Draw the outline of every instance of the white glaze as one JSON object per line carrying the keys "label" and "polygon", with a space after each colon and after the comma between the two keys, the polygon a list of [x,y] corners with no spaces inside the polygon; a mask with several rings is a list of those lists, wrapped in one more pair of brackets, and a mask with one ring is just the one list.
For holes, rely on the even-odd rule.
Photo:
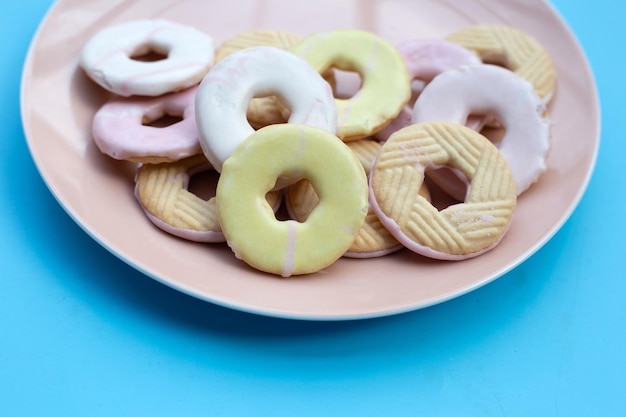
{"label": "white glaze", "polygon": [[[146,19],[127,22],[108,27],[98,32],[88,40],[81,51],[80,64],[90,78],[106,90],[122,96],[140,95],[155,96],[188,88],[200,82],[213,63],[214,55],[213,39],[208,35],[192,27],[161,19]],[[166,55],[165,59],[147,62],[131,58],[151,51]]]}
{"label": "white glaze", "polygon": [[530,83],[511,71],[495,65],[484,64],[476,66],[464,66],[441,74],[433,79],[424,89],[415,104],[413,112],[412,123],[418,123],[430,121],[449,121],[464,124],[469,114],[481,114],[492,115],[505,129],[504,136],[497,145],[512,171],[515,179],[518,195],[529,188],[547,168],[546,159],[550,149],[550,121],[545,117],[546,107]]}
{"label": "white glaze", "polygon": [[[457,44],[445,40],[435,39],[422,39],[403,42],[396,47],[404,59],[411,80],[418,81],[426,85],[436,76],[445,71],[456,68],[462,65],[477,65],[483,63],[476,54]],[[412,105],[408,102],[397,117],[386,127],[374,135],[379,140],[383,141],[396,131],[410,124],[412,116]],[[481,128],[480,124],[475,127]],[[472,121],[477,122],[482,119]]]}
{"label": "white glaze", "polygon": [[321,75],[304,60],[289,52],[278,48],[266,46],[248,48],[235,52],[218,62],[201,82],[196,98],[196,119],[199,131],[200,143],[205,154],[217,171],[221,172],[223,162],[230,156],[237,146],[255,131],[246,119],[246,110],[251,99],[256,96],[276,96],[291,110],[288,122],[308,125],[319,128],[334,134],[337,126],[337,110],[331,88]]}

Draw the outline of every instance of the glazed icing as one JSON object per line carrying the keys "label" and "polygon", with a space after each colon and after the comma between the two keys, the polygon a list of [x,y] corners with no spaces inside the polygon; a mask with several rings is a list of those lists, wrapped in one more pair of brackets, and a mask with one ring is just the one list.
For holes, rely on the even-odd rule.
{"label": "glazed icing", "polygon": [[[217,189],[217,210],[227,242],[237,257],[257,269],[285,277],[293,275],[312,273],[329,266],[342,256],[351,245],[363,224],[368,208],[367,180],[363,167],[347,146],[334,135],[321,129],[301,124],[288,123],[272,125],[260,129],[247,138],[224,163]],[[312,182],[321,199],[304,223],[293,220],[278,221],[263,197],[281,176],[288,177],[294,182],[304,178]]]}
{"label": "glazed icing", "polygon": [[[162,19],[142,19],[110,26],[98,32],[88,40],[82,49],[80,57],[80,64],[90,78],[106,90],[121,96],[141,95],[146,96],[156,96],[184,89],[199,83],[213,63],[214,53],[213,38],[189,26]],[[164,59],[146,62],[132,58],[152,51],[164,55]]]}
{"label": "glazed icing", "polygon": [[[92,123],[92,135],[96,144],[101,151],[115,159],[140,161],[147,160],[153,163],[179,160],[197,154],[201,152],[196,124],[194,102],[197,88],[193,87],[176,93],[172,93],[157,97],[115,97],[103,105],[95,114]],[[166,115],[180,117],[183,119],[166,127],[156,127],[148,124]]]}
{"label": "glazed icing", "polygon": [[409,100],[411,92],[409,75],[401,55],[390,43],[373,33],[360,30],[345,29],[317,33],[306,37],[290,50],[308,62],[319,72],[324,73],[331,68],[349,71],[355,71],[361,76],[361,88],[350,98],[336,98],[338,114],[337,136],[346,141],[356,140],[372,135],[386,126],[392,119],[396,117],[404,105]]}
{"label": "glazed icing", "polygon": [[255,131],[246,119],[246,113],[250,100],[256,96],[277,96],[291,111],[288,122],[313,126],[334,133],[337,125],[337,109],[329,84],[303,59],[285,50],[267,46],[258,46],[237,51],[219,61],[201,82],[196,97],[196,117],[201,145],[206,156],[218,172],[222,170],[222,165],[240,143]]}
{"label": "glazed icing", "polygon": [[504,136],[496,145],[511,168],[519,195],[531,186],[547,168],[546,161],[550,148],[550,121],[545,117],[546,107],[530,83],[510,70],[494,65],[485,64],[477,66],[464,66],[441,74],[425,87],[415,104],[412,119],[413,123],[433,121],[448,121],[464,124],[469,114],[483,114],[492,115],[505,129]]}
{"label": "glazed icing", "polygon": [[[420,81],[424,86],[442,72],[464,65],[477,65],[483,63],[476,54],[457,44],[445,40],[435,39],[422,39],[403,42],[396,47],[404,59],[411,80]],[[385,128],[375,134],[376,139],[385,140],[393,133],[410,124],[412,116],[412,105],[408,103],[402,109],[399,115]],[[483,118],[470,122],[471,126],[477,130],[481,127],[480,123],[474,124]]]}

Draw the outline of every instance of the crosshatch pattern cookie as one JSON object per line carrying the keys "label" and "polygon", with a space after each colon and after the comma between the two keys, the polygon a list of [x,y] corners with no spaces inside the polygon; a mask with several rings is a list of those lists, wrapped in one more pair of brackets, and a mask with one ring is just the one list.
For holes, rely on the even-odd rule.
{"label": "crosshatch pattern cookie", "polygon": [[[488,139],[463,125],[447,122],[428,122],[409,126],[393,134],[383,146],[373,165],[370,183],[370,201],[381,221],[394,236],[410,250],[432,258],[448,260],[460,260],[476,256],[494,247],[504,235],[510,224],[516,204],[515,182],[506,162],[498,150]],[[438,166],[450,166],[463,172],[470,181],[470,189],[465,202],[449,206],[440,211],[418,192],[423,182],[426,169]]]}
{"label": "crosshatch pattern cookie", "polygon": [[244,32],[226,40],[218,47],[215,53],[215,60],[216,62],[229,55],[235,52],[249,47],[260,46],[271,46],[283,49],[288,49],[299,43],[303,36],[291,32],[275,30],[256,30],[254,31]]}
{"label": "crosshatch pattern cookie", "polygon": [[521,30],[504,25],[490,24],[470,26],[448,35],[447,39],[475,52],[484,62],[503,65],[531,83],[540,97],[547,103],[552,97],[556,82],[556,73],[550,56],[543,46],[536,40]]}
{"label": "crosshatch pattern cookie", "polygon": [[[216,203],[215,196],[205,200],[188,190],[189,181],[193,175],[213,169],[204,155],[200,154],[173,163],[145,164],[139,167],[135,181],[135,195],[150,220],[158,227],[171,234],[187,240],[199,242],[224,242],[225,238],[221,230],[216,211]],[[281,200],[281,192],[272,192],[267,194],[268,203],[273,207],[277,208]]]}

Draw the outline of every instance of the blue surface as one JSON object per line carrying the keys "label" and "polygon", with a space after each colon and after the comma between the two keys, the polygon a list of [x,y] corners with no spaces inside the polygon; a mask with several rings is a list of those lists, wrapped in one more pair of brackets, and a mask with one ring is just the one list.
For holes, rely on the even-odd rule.
{"label": "blue surface", "polygon": [[[94,242],[65,213],[43,183],[28,152],[19,116],[19,86],[22,64],[32,35],[51,2],[49,0],[5,3],[1,16],[0,115],[4,130],[0,144],[0,254],[0,416],[388,416],[626,416],[626,318],[624,258],[621,233],[626,232],[623,159],[626,149],[622,123],[626,121],[625,88],[622,63],[626,5],[605,0],[590,3],[577,0],[554,0],[554,4],[578,36],[595,72],[602,106],[602,141],[596,171],[577,210],[551,241],[521,266],[485,287],[457,299],[427,309],[386,318],[348,322],[303,322],[261,317],[215,306],[176,292],[135,271]],[[601,227],[599,220],[611,220],[612,227]]]}

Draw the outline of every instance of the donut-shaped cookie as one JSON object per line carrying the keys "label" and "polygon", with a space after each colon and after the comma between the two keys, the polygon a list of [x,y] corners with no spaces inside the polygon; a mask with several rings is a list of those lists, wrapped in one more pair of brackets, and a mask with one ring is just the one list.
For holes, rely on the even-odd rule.
{"label": "donut-shaped cookie", "polygon": [[[461,260],[477,256],[495,247],[509,227],[516,204],[515,182],[506,162],[496,147],[482,135],[460,124],[448,122],[431,122],[411,125],[393,134],[384,144],[373,165],[370,180],[370,201],[381,221],[394,236],[409,249],[424,256],[445,260]],[[471,182],[470,191],[465,202],[451,205],[440,211],[418,192],[424,180],[425,171],[430,167],[450,166],[461,171]]]}
{"label": "donut-shaped cookie", "polygon": [[[366,176],[362,166],[349,148],[336,136],[324,130],[306,125],[289,123],[268,126],[260,129],[248,137],[224,163],[217,189],[217,206],[220,223],[229,245],[237,257],[256,269],[285,277],[315,272],[329,266],[342,256],[352,243],[362,226],[368,209],[368,189]],[[272,190],[277,179],[282,176],[290,177],[293,182],[303,179],[310,180],[321,200],[303,223],[293,220],[278,221],[265,199],[266,192]]]}
{"label": "donut-shaped cookie", "polygon": [[[195,102],[196,86],[185,90],[156,97],[114,97],[102,106],[95,114],[92,123],[92,135],[96,144],[101,151],[114,159],[148,163],[171,162],[192,156],[201,152],[195,118]],[[166,126],[158,127],[150,124],[168,116],[181,119]]]}
{"label": "donut-shaped cookie", "polygon": [[[425,87],[415,104],[412,121],[416,123],[432,121],[448,121],[464,124],[469,114],[486,114],[494,117],[505,129],[504,135],[497,145],[512,171],[516,182],[517,193],[520,194],[530,187],[547,168],[546,159],[550,149],[550,122],[545,117],[545,106],[534,90],[531,84],[511,71],[495,65],[484,64],[476,66],[466,66],[448,71],[439,75]],[[438,182],[439,185],[458,199],[463,200],[465,195],[454,195],[452,190],[445,189],[447,185]]]}
{"label": "donut-shaped cookie", "polygon": [[[363,225],[353,243],[344,254],[345,257],[362,258],[380,257],[399,250],[402,246],[387,230],[381,223],[371,206],[368,211]],[[285,189],[285,205],[290,216],[300,222],[305,221],[319,202],[319,198],[309,180],[302,180]],[[381,146],[380,142],[369,138],[352,141],[346,143],[361,163],[367,175],[369,175],[370,167]],[[427,189],[424,185],[423,192],[427,194]]]}
{"label": "donut-shaped cookie", "polygon": [[[82,49],[80,57],[80,64],[89,77],[106,90],[122,96],[140,95],[149,96],[156,96],[185,89],[199,83],[213,63],[214,53],[213,41],[210,36],[189,26],[162,19],[146,19],[127,22],[108,27],[98,32],[88,40]],[[163,59],[144,61],[137,58],[150,52],[161,55]]]}
{"label": "donut-shaped cookie", "polygon": [[217,171],[221,172],[222,164],[232,153],[236,147],[255,131],[246,118],[246,112],[250,101],[253,97],[275,95],[291,110],[288,123],[306,124],[334,133],[336,129],[337,119],[337,111],[330,86],[307,62],[288,51],[273,47],[259,46],[237,51],[219,61],[201,82],[196,97],[196,120],[199,132],[200,143],[206,156]]}
{"label": "donut-shaped cookie", "polygon": [[[272,30],[259,30],[241,33],[236,36],[225,41],[216,51],[215,63],[229,55],[240,50],[257,46],[270,46],[285,49],[289,49],[298,43],[303,38],[299,35],[291,32]],[[289,115],[285,108],[279,104],[275,96],[253,98],[250,102],[247,111],[247,118],[252,126],[257,129],[270,124],[283,123],[287,121]]]}
{"label": "donut-shaped cookie", "polygon": [[[483,63],[476,54],[457,44],[449,41],[437,39],[420,39],[403,42],[396,47],[404,59],[411,81],[418,81],[424,85],[428,84],[434,77],[445,71],[464,65],[477,65]],[[396,131],[411,124],[413,102],[405,105],[398,116],[388,125],[383,129],[375,134],[376,138],[383,141]],[[480,126],[471,125],[480,131]]]}
{"label": "donut-shaped cookie", "polygon": [[[188,240],[198,242],[224,242],[225,238],[220,227],[216,211],[216,197],[205,200],[188,190],[191,177],[202,172],[213,169],[203,154],[195,156],[171,163],[151,164],[144,164],[139,167],[135,179],[135,196],[149,219],[159,228],[175,236]],[[277,209],[281,201],[281,194],[278,190],[267,194],[267,202],[273,210]]]}
{"label": "donut-shaped cookie", "polygon": [[507,25],[493,24],[485,24],[466,27],[449,35],[447,39],[475,52],[481,58],[484,63],[496,64],[501,65],[513,71],[532,84],[540,98],[546,103],[552,98],[555,89],[556,79],[556,72],[550,56],[544,47],[535,39],[525,32]]}
{"label": "donut-shaped cookie", "polygon": [[411,93],[410,79],[403,58],[394,46],[373,33],[357,30],[346,29],[318,33],[305,37],[301,42],[291,49],[294,53],[303,58],[322,74],[332,67],[340,70],[357,72],[361,79],[361,88],[353,97],[345,99],[336,99],[338,111],[337,136],[346,141],[357,140],[374,134],[383,128],[398,115],[402,108],[409,100]]}
{"label": "donut-shaped cookie", "polygon": [[302,36],[298,34],[290,32],[278,30],[254,30],[240,33],[233,37],[226,40],[216,49],[215,56],[215,63],[229,55],[240,50],[252,47],[261,46],[270,46],[282,49],[289,49],[301,41]]}

